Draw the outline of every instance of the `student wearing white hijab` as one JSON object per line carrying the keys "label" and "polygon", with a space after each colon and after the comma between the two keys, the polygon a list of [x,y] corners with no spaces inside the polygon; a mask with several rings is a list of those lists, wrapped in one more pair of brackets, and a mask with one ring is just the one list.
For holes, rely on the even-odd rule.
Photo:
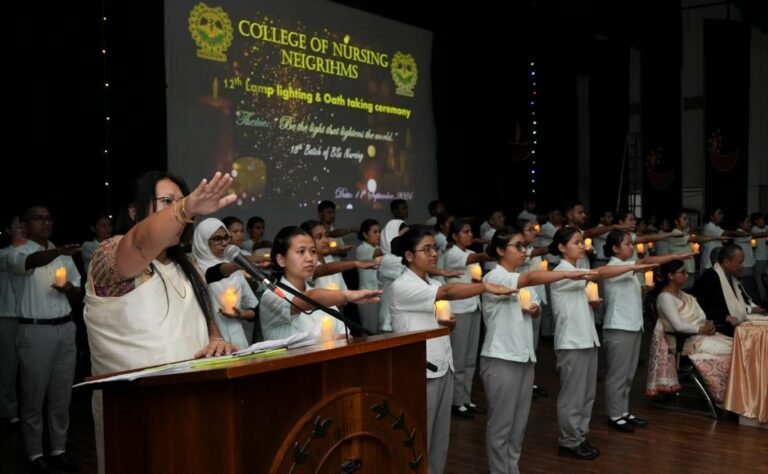
{"label": "student wearing white hijab", "polygon": [[255,318],[258,301],[239,266],[223,259],[224,252],[231,239],[230,234],[223,222],[215,218],[209,218],[204,220],[195,228],[193,242],[193,254],[198,266],[205,276],[214,309],[214,318],[223,338],[239,348],[244,348],[249,346],[242,324],[242,320],[251,320]]}

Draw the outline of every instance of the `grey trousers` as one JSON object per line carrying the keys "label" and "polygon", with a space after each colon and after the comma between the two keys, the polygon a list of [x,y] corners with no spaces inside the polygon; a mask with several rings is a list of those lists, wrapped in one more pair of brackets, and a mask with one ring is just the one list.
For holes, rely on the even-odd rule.
{"label": "grey trousers", "polygon": [[551,296],[550,285],[545,285],[546,292],[547,296],[547,300],[550,304],[544,305],[543,310],[541,316],[540,331],[541,335],[548,337],[552,337],[554,334],[555,325],[554,318],[552,310],[552,300]]}
{"label": "grey trousers", "polygon": [[26,453],[30,457],[43,454],[43,405],[47,403],[47,417],[51,452],[66,450],[67,433],[69,426],[69,409],[76,362],[75,325],[72,321],[58,326],[20,324],[17,333],[16,342],[21,380],[21,421]]}
{"label": "grey trousers", "polygon": [[538,350],[538,345],[540,336],[542,323],[542,319],[544,312],[548,309],[548,305],[541,305],[542,312],[540,316],[531,319],[532,325],[533,337],[534,351]]}
{"label": "grey trousers", "polygon": [[619,417],[629,412],[629,396],[638,363],[642,335],[642,331],[629,331],[609,329],[603,329],[603,343],[606,353],[607,372],[605,382],[606,414],[610,417]]}
{"label": "grey trousers", "polygon": [[480,310],[469,313],[455,314],[456,324],[450,335],[455,372],[455,376],[452,405],[464,405],[471,401],[472,384],[475,372],[479,346],[481,319]]}
{"label": "grey trousers", "polygon": [[357,305],[360,321],[363,327],[374,334],[378,334],[380,303],[370,303]]}
{"label": "grey trousers", "polygon": [[587,349],[574,349],[556,350],[556,364],[559,372],[560,386],[557,402],[557,415],[560,433],[559,445],[573,449],[584,441],[589,430],[592,408],[595,399],[598,349],[594,347]]}
{"label": "grey trousers", "polygon": [[427,393],[427,435],[428,457],[428,474],[442,474],[446,463],[450,437],[451,413],[451,396],[454,384],[453,373],[449,370],[443,377],[427,379],[426,387]]}
{"label": "grey trousers", "polygon": [[516,474],[520,472],[518,465],[530,410],[535,362],[522,363],[487,357],[480,357],[480,372],[488,402],[488,413],[486,431],[486,445],[490,474]]}
{"label": "grey trousers", "polygon": [[0,418],[11,418],[19,416],[16,382],[18,367],[18,361],[15,341],[18,325],[18,319],[10,317],[0,317]]}

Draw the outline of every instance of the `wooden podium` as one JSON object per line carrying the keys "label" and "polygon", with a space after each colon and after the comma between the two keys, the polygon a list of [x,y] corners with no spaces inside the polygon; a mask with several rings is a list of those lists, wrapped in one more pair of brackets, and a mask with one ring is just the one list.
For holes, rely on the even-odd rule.
{"label": "wooden podium", "polygon": [[448,330],[440,329],[393,335],[382,335],[348,343],[342,340],[300,348],[261,358],[234,362],[225,366],[126,381],[104,382],[94,387],[103,389],[106,463],[107,473],[327,473],[352,472],[389,474],[394,473],[427,473],[425,339],[446,335]]}

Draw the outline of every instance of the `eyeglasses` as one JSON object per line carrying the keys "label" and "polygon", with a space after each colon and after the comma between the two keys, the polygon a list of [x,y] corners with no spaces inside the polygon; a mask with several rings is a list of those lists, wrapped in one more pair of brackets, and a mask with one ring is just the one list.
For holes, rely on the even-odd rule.
{"label": "eyeglasses", "polygon": [[227,244],[231,241],[231,237],[228,235],[224,236],[215,236],[209,239],[212,242],[217,245]]}
{"label": "eyeglasses", "polygon": [[53,221],[53,216],[49,214],[45,215],[34,215],[29,217],[28,219],[29,221],[38,222],[45,222],[52,223]]}
{"label": "eyeglasses", "polygon": [[168,207],[175,203],[175,202],[179,201],[184,198],[182,197],[164,196],[160,197],[154,199],[158,204],[162,204],[163,207]]}
{"label": "eyeglasses", "polygon": [[514,247],[517,251],[522,252],[526,251],[527,246],[522,242],[516,242],[514,243],[510,243],[506,246],[509,247]]}
{"label": "eyeglasses", "polygon": [[432,254],[432,253],[437,254],[438,252],[438,247],[436,246],[427,245],[420,249],[416,249],[413,251],[418,252],[423,252],[427,255]]}

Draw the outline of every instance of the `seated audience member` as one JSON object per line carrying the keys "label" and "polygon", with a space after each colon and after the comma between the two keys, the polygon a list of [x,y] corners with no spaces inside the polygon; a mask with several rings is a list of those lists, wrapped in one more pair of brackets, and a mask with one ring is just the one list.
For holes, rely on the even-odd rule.
{"label": "seated audience member", "polygon": [[737,244],[729,244],[722,248],[713,267],[705,271],[695,282],[691,292],[697,299],[707,318],[713,321],[717,331],[729,336],[733,335],[735,326],[745,321],[747,314],[751,312],[764,313],[764,309],[754,304],[744,290],[737,277],[743,268],[744,256],[743,250]]}
{"label": "seated audience member", "polygon": [[676,343],[673,333],[692,334],[686,340],[682,351],[691,361],[703,378],[708,392],[716,402],[722,403],[729,373],[732,348],[732,338],[716,332],[714,323],[707,319],[696,298],[681,290],[688,277],[683,261],[673,260],[660,267],[661,281],[658,286],[660,291],[656,300],[658,318],[651,341],[647,385],[647,395],[651,396],[661,393],[674,393],[680,390],[677,375],[677,369],[674,358]]}

